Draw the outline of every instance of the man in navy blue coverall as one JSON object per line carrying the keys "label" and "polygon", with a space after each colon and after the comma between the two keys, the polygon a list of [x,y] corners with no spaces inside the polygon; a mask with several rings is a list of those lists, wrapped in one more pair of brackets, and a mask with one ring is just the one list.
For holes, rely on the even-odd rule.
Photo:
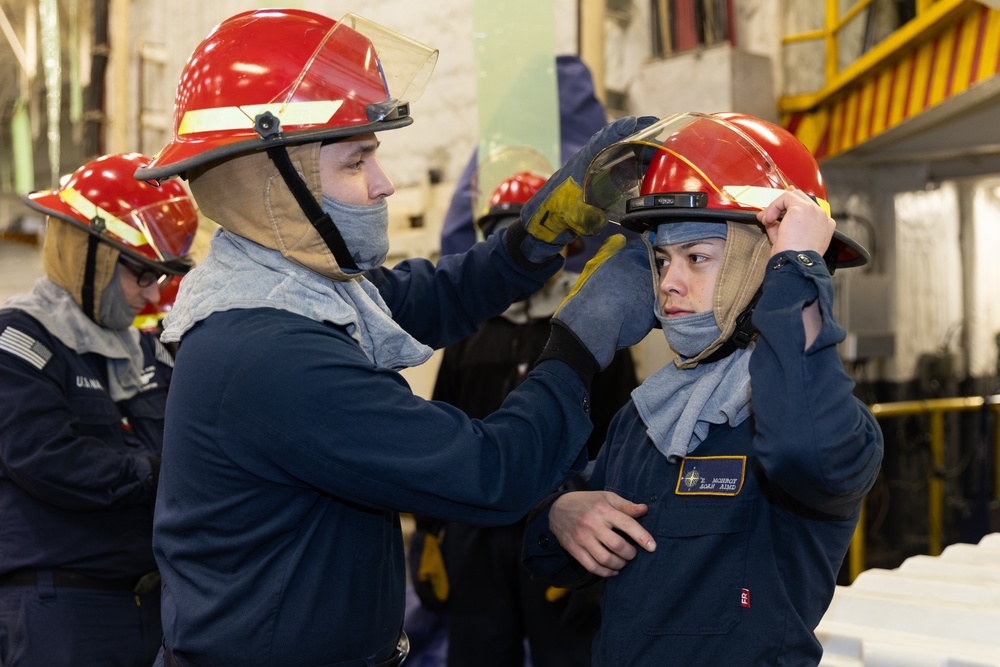
{"label": "man in navy blue coverall", "polygon": [[159,301],[159,288],[187,270],[186,255],[198,224],[197,213],[189,194],[176,182],[160,189],[131,179],[135,170],[150,160],[138,154],[106,155],[81,166],[59,189],[26,194],[27,205],[49,217],[41,255],[45,273],[27,294],[14,295],[0,309],[0,664],[9,667],[144,667],[152,663],[161,642],[159,578],[152,552],[152,525],[163,432],[165,404],[174,358],[153,334],[139,331],[131,325],[139,311]]}
{"label": "man in navy blue coverall", "polygon": [[163,581],[164,646],[157,665],[398,666],[408,652],[403,623],[405,568],[399,511],[496,526],[512,522],[586,463],[591,380],[618,348],[634,344],[650,330],[653,318],[614,308],[601,315],[620,324],[599,340],[562,330],[534,370],[496,413],[473,420],[454,407],[416,397],[398,370],[420,364],[437,348],[471,334],[480,322],[539,289],[564,263],[559,251],[569,242],[604,228],[604,214],[581,201],[582,174],[595,153],[651,121],[625,118],[603,129],[523,207],[520,224],[436,265],[416,258],[388,269],[388,199],[394,187],[377,159],[380,132],[411,124],[410,110],[437,59],[435,51],[354,15],[335,21],[310,11],[274,9],[240,13],[222,22],[192,53],[178,86],[173,139],[136,178],[156,181],[184,176],[203,213],[220,225],[207,256],[184,280],[162,337],[179,345],[167,412],[153,542]]}

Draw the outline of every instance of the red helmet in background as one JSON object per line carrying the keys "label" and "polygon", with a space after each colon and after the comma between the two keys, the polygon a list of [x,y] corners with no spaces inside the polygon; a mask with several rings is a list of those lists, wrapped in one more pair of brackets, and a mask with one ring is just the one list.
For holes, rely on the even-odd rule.
{"label": "red helmet in background", "polygon": [[133,179],[134,171],[149,164],[148,157],[136,153],[105,155],[85,164],[74,172],[55,190],[38,191],[22,196],[25,203],[35,210],[73,225],[155,271],[182,276],[190,267],[187,255],[197,230],[198,216],[193,199],[179,182],[166,183],[159,187]]}
{"label": "red helmet in background", "polygon": [[504,180],[493,192],[488,203],[490,209],[499,206],[521,205],[527,202],[530,197],[537,193],[548,178],[528,172],[520,172]]}
{"label": "red helmet in background", "polygon": [[523,204],[539,191],[554,170],[548,159],[538,150],[525,146],[501,146],[492,150],[479,161],[470,181],[472,200],[473,222],[484,238],[499,230],[498,223],[518,218]]}
{"label": "red helmet in background", "polygon": [[368,20],[349,14],[338,22],[316,13],[295,9],[265,9],[240,13],[220,23],[192,53],[181,75],[175,98],[173,138],[148,166],[137,171],[135,178],[161,181],[215,159],[284,144],[312,142],[401,127],[411,123],[408,103],[420,97],[437,61],[437,51]]}
{"label": "red helmet in background", "polygon": [[170,280],[159,288],[159,301],[155,304],[148,302],[141,312],[137,315],[133,323],[136,328],[145,331],[158,334],[161,330],[160,323],[172,309],[176,299],[181,280],[181,276],[172,276]]}
{"label": "red helmet in background", "polygon": [[[757,224],[756,214],[792,185],[809,195],[830,214],[826,188],[816,160],[804,145],[784,128],[751,116],[733,113],[704,114],[684,113],[671,116],[601,152],[588,169],[584,186],[584,201],[605,210],[610,220],[635,231],[643,231],[671,221],[733,221]],[[840,232],[835,232],[826,258],[830,269],[865,265],[870,259],[867,250]]]}
{"label": "red helmet in background", "polygon": [[497,225],[502,219],[518,218],[522,207],[533,195],[539,191],[546,182],[547,178],[530,172],[519,172],[505,179],[494,189],[488,201],[486,212],[477,218],[475,222],[485,238],[497,231]]}

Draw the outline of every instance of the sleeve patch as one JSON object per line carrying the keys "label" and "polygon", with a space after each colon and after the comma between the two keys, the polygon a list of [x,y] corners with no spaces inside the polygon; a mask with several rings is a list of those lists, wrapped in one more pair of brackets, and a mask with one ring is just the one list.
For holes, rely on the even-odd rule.
{"label": "sleeve patch", "polygon": [[41,371],[52,357],[52,352],[44,345],[38,341],[13,327],[7,327],[0,335],[0,350],[4,351],[25,361]]}

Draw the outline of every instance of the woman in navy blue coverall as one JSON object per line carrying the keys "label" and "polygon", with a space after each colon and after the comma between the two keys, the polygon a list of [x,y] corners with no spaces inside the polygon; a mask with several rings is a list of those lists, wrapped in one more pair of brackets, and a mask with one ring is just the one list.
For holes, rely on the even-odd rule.
{"label": "woman in navy blue coverall", "polygon": [[556,494],[537,508],[526,529],[524,556],[530,569],[557,585],[577,587],[603,577],[602,624],[594,643],[593,664],[608,667],[817,665],[823,651],[813,632],[832,598],[837,574],[853,534],[864,495],[873,483],[882,459],[882,435],[872,415],[855,397],[836,350],[845,333],[832,317],[832,268],[865,264],[868,252],[834,230],[817,164],[797,140],[781,128],[748,116],[683,114],[665,120],[599,155],[588,174],[585,200],[602,205],[621,224],[645,231],[652,270],[633,277],[658,295],[656,311],[674,359],[643,383],[613,421],[586,490]]}

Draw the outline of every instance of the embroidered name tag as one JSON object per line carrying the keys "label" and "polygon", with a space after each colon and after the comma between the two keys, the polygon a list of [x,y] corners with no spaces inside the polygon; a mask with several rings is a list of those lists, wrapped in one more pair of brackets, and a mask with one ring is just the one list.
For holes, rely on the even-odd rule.
{"label": "embroidered name tag", "polygon": [[746,456],[718,456],[716,457],[686,457],[682,462],[676,492],[680,495],[711,495],[734,496],[740,492],[744,481]]}

